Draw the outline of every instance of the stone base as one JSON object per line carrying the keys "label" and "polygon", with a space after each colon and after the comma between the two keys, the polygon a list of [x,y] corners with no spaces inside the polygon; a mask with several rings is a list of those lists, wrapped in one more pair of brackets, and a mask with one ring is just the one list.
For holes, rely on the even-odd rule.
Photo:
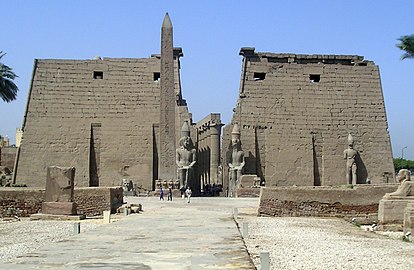
{"label": "stone base", "polygon": [[403,225],[401,224],[386,224],[382,225],[379,225],[377,228],[377,230],[382,231],[386,231],[399,232],[403,231]]}
{"label": "stone base", "polygon": [[239,185],[235,188],[245,188],[260,187],[260,178],[256,175],[242,175],[240,178]]}
{"label": "stone base", "polygon": [[42,214],[61,215],[75,215],[77,212],[77,208],[76,203],[72,202],[43,202],[42,205]]}
{"label": "stone base", "polygon": [[251,198],[260,197],[260,189],[259,187],[257,188],[237,188],[235,194],[236,192],[236,197],[246,197]]}
{"label": "stone base", "polygon": [[413,234],[414,232],[414,203],[408,203],[404,211],[404,224],[403,228],[404,234],[410,233]]}
{"label": "stone base", "polygon": [[136,196],[135,191],[123,191],[123,196],[135,196],[135,194]]}
{"label": "stone base", "polygon": [[40,214],[34,214],[30,216],[30,220],[54,220],[69,221],[73,221],[82,220],[86,218],[86,216],[84,215],[60,215],[44,214],[38,213]]}
{"label": "stone base", "polygon": [[404,221],[404,210],[408,203],[414,203],[414,197],[408,197],[399,197],[385,198],[381,199],[379,203],[378,216],[379,224],[381,225],[394,224],[398,224],[402,225]]}

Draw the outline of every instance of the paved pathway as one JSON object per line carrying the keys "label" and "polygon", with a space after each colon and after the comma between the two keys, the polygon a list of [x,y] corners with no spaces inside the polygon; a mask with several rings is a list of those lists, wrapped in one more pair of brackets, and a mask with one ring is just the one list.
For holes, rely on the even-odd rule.
{"label": "paved pathway", "polygon": [[253,215],[259,199],[203,198],[192,198],[191,203],[187,203],[182,198],[174,198],[174,201],[161,201],[157,198],[151,197],[146,198],[128,197],[126,201],[139,203],[143,204],[143,213],[130,215],[112,223],[100,226],[94,230],[75,235],[63,241],[49,244],[33,252],[17,258],[8,264],[0,264],[0,269],[143,269],[166,269],[170,270],[179,269],[255,269],[253,264],[247,252],[239,231],[233,219],[233,208],[237,206],[239,215]]}

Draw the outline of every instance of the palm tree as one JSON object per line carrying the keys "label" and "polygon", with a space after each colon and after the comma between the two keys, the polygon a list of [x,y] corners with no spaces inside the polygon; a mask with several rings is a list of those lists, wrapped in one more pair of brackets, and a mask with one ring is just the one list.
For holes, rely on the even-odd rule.
{"label": "palm tree", "polygon": [[401,56],[401,60],[403,60],[407,58],[409,58],[413,59],[414,57],[414,35],[407,35],[399,38],[400,43],[396,44],[397,47],[406,52]]}
{"label": "palm tree", "polygon": [[[14,73],[10,67],[0,62],[0,96],[3,100],[4,101],[9,102],[15,100],[17,95],[18,88],[13,81],[18,76]],[[3,53],[3,51],[0,51],[0,60],[7,53]]]}

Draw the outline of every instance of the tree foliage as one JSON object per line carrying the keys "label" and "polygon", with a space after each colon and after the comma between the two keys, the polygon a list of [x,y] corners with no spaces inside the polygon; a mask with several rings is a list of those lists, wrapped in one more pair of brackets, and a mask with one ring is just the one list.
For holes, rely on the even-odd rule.
{"label": "tree foliage", "polygon": [[409,58],[413,59],[414,57],[414,35],[407,35],[399,38],[400,43],[396,44],[397,47],[406,52],[401,56],[401,60],[403,60]]}
{"label": "tree foliage", "polygon": [[412,160],[408,160],[400,158],[395,158],[394,161],[394,166],[397,173],[400,169],[407,169],[413,172],[414,170],[414,161]]}
{"label": "tree foliage", "polygon": [[[18,89],[18,88],[13,81],[14,79],[18,77],[12,70],[10,67],[0,62],[0,96],[3,100],[4,101],[9,102],[15,100],[17,95]],[[6,54],[2,52],[4,51],[0,51],[0,60]]]}

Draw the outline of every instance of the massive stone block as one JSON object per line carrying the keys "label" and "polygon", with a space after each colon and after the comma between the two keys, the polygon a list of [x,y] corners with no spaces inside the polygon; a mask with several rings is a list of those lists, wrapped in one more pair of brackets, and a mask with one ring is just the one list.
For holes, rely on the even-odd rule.
{"label": "massive stone block", "polygon": [[408,204],[414,202],[413,198],[407,197],[397,197],[390,199],[386,199],[384,198],[379,201],[378,216],[379,223],[383,225],[392,224],[398,224],[402,226],[404,222],[404,211]]}
{"label": "massive stone block", "polygon": [[74,197],[74,190],[75,168],[71,167],[62,168],[62,167],[51,166],[47,168],[47,174],[45,196],[45,202],[42,203],[42,213],[45,214],[70,215],[76,214],[76,205],[73,201]]}
{"label": "massive stone block", "polygon": [[405,235],[410,234],[412,235],[414,232],[414,203],[408,203],[404,211],[404,219],[403,230]]}
{"label": "massive stone block", "polygon": [[[312,55],[256,53],[254,48],[242,48],[240,54],[244,56],[239,96],[233,115],[232,123],[238,123],[241,128],[241,138],[246,158],[245,173],[257,175],[266,181],[266,186],[313,185],[337,185],[346,184],[346,164],[342,154],[347,145],[347,137],[350,132],[355,138],[355,149],[359,151],[358,168],[358,184],[364,183],[368,177],[372,183],[382,183],[393,182],[394,170],[389,136],[378,66],[371,61],[364,60],[362,56],[346,55]],[[228,144],[230,127],[223,130],[223,148]]]}
{"label": "massive stone block", "polygon": [[[160,55],[154,55],[150,58],[137,59],[127,58],[107,58],[91,60],[35,60],[33,75],[23,126],[23,134],[16,174],[16,182],[33,187],[45,187],[46,169],[49,165],[77,167],[75,185],[79,187],[98,186],[119,186],[123,178],[132,179],[135,185],[152,191],[158,172],[158,164],[156,160],[158,152],[160,108]],[[188,109],[183,101],[176,109],[176,117],[189,118]],[[183,54],[176,54],[174,58],[174,76],[179,77],[179,57]],[[176,80],[175,89],[177,96],[181,97],[179,80]]]}

